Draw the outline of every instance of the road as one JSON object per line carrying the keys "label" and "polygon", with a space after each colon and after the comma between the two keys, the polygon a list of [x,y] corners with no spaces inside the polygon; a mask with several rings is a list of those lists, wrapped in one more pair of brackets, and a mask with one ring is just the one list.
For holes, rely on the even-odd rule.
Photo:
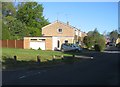
{"label": "road", "polygon": [[80,61],[76,63],[70,64],[66,64],[49,68],[44,69],[28,70],[22,70],[8,71],[4,71],[2,72],[3,76],[2,78],[3,85],[118,85],[119,83],[119,64],[119,60],[120,52],[116,50],[112,51],[108,51],[114,48],[116,47],[108,47],[105,52],[86,53],[86,55],[91,56],[95,57],[94,58],[93,60],[89,59],[80,59]]}

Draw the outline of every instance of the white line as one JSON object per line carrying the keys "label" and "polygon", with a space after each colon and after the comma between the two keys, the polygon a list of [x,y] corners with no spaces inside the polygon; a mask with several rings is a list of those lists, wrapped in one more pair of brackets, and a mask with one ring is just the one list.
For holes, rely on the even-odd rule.
{"label": "white line", "polygon": [[20,77],[18,78],[20,79],[25,78],[27,76],[22,76]]}
{"label": "white line", "polygon": [[120,51],[103,51],[106,53],[120,53]]}
{"label": "white line", "polygon": [[91,59],[93,59],[93,57],[81,56],[74,55],[76,56],[74,57],[80,58]]}
{"label": "white line", "polygon": [[[32,76],[39,74],[41,74],[41,72],[40,71],[35,73],[32,73],[32,71],[26,73],[28,73],[28,74],[20,77],[17,79],[21,79]],[[43,70],[43,72],[46,72],[46,70]]]}
{"label": "white line", "polygon": [[41,72],[38,72],[39,75]]}

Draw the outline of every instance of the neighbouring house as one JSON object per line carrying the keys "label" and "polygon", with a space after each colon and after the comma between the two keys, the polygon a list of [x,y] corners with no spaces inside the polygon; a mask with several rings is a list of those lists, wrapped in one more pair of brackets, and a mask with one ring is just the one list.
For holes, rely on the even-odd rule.
{"label": "neighbouring house", "polygon": [[120,43],[120,38],[117,38],[116,43],[116,44]]}
{"label": "neighbouring house", "polygon": [[[50,24],[43,27],[42,30],[42,37],[24,37],[24,49],[36,49],[41,48],[43,50],[60,50],[62,43],[75,43],[79,41],[79,42],[82,41],[85,36],[86,36],[88,35],[84,32],[80,31],[80,29],[78,29],[70,25],[69,22],[65,23],[57,20],[57,21],[54,22]],[[80,38],[82,39],[79,39]]]}
{"label": "neighbouring house", "polygon": [[108,44],[110,42],[110,38],[109,37],[105,37],[105,44]]}

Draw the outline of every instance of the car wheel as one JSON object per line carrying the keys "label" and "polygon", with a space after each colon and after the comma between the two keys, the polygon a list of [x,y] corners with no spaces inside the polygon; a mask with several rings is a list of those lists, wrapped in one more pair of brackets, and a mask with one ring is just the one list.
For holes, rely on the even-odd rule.
{"label": "car wheel", "polygon": [[65,50],[61,49],[62,52],[65,52],[63,51]]}
{"label": "car wheel", "polygon": [[76,48],[75,52],[79,52],[78,48],[77,50]]}

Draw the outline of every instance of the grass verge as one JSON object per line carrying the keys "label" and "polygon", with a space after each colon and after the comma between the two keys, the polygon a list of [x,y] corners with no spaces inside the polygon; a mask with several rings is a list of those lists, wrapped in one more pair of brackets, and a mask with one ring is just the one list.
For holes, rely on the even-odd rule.
{"label": "grass verge", "polygon": [[[67,63],[73,63],[75,60],[76,62],[76,60],[69,58],[74,54],[79,54],[81,53],[70,52],[62,53],[64,52],[56,51],[50,51],[34,50],[23,49],[7,48],[2,48],[2,64],[4,69],[9,69],[22,68],[20,67],[25,68],[35,68],[43,66],[48,66],[60,64]],[[58,56],[62,56],[60,55],[66,56],[70,59],[64,59],[64,60],[60,57]],[[40,56],[40,60],[41,60],[39,64],[37,61],[37,57],[38,55]],[[15,54],[17,56],[17,60],[15,62],[14,58]],[[57,55],[58,57],[57,56],[54,60],[53,58],[53,55]]]}

